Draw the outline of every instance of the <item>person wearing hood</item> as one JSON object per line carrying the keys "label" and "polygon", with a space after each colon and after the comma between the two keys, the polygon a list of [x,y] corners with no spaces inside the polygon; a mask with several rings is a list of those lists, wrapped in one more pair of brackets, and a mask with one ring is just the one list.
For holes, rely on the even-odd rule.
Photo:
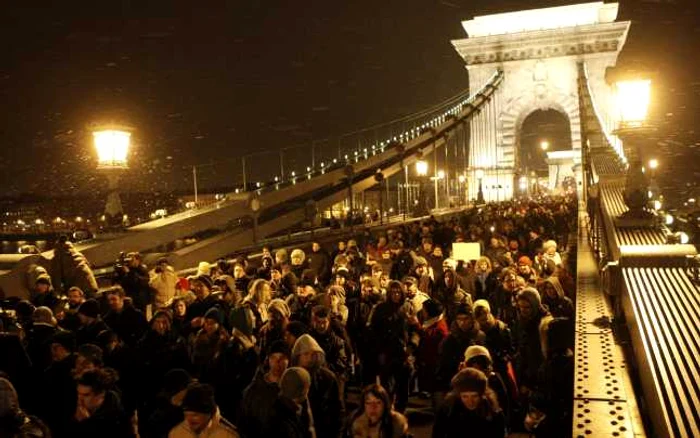
{"label": "person wearing hood", "polygon": [[154,268],[149,273],[149,285],[154,291],[154,303],[157,309],[164,308],[176,295],[176,285],[178,281],[178,277],[173,267],[169,265],[167,258],[163,257],[158,259]]}
{"label": "person wearing hood", "polygon": [[68,436],[79,438],[92,438],[96,437],[107,438],[127,438],[136,437],[131,423],[121,404],[120,398],[117,392],[111,389],[115,386],[114,377],[105,370],[98,369],[85,372],[76,379],[77,393],[78,402]]}
{"label": "person wearing hood", "polygon": [[496,394],[499,405],[502,409],[507,423],[510,416],[511,397],[508,391],[502,375],[494,371],[490,352],[485,346],[474,345],[467,348],[464,354],[464,360],[460,367],[460,371],[465,368],[474,368],[484,373],[488,379],[488,385]]}
{"label": "person wearing hood", "polygon": [[392,409],[392,402],[388,392],[384,388],[377,384],[373,384],[365,388],[362,392],[359,407],[350,420],[346,436],[350,438],[402,438],[409,437],[408,430],[408,421],[402,414]]}
{"label": "person wearing hood", "polygon": [[265,430],[274,416],[274,406],[280,390],[279,383],[289,364],[291,353],[289,347],[282,341],[275,341],[270,347],[264,362],[258,369],[252,382],[246,388],[243,393],[240,427],[243,434],[252,437],[263,436]]}
{"label": "person wearing hood", "polygon": [[218,390],[216,398],[222,413],[225,417],[235,421],[238,414],[239,405],[243,391],[253,378],[259,365],[259,358],[256,348],[256,340],[253,330],[252,314],[240,307],[232,313],[229,321],[232,328],[232,334],[219,356],[215,358],[206,379],[214,385]]}
{"label": "person wearing hood", "polygon": [[540,291],[542,292],[542,302],[548,309],[552,316],[552,317],[557,318],[559,317],[572,319],[574,316],[574,307],[572,302],[565,294],[561,284],[558,278],[554,276],[550,276],[543,281],[540,287]]}
{"label": "person wearing hood", "polygon": [[442,306],[437,302],[429,299],[423,303],[421,314],[422,324],[418,332],[420,338],[420,342],[417,349],[416,358],[418,381],[419,387],[421,391],[433,392],[437,389],[436,382],[436,370],[439,364],[439,352],[440,346],[443,341],[449,334],[449,329],[445,319]]}
{"label": "person wearing hood", "polygon": [[333,372],[326,367],[325,353],[313,337],[307,333],[298,338],[292,350],[292,365],[304,368],[310,375],[311,383],[308,397],[316,431],[318,437],[336,438],[340,436],[343,414],[340,388],[337,378]]}
{"label": "person wearing hood", "polygon": [[35,307],[45,306],[51,309],[55,307],[59,300],[58,296],[52,285],[52,279],[48,274],[44,273],[38,275],[34,284],[31,301]]}
{"label": "person wearing hood", "polygon": [[[387,387],[396,398],[396,410],[402,412],[406,409],[408,398],[408,386],[410,375],[407,350],[408,344],[408,334],[409,322],[403,310],[405,299],[405,292],[402,284],[398,281],[390,281],[388,287],[386,300],[375,307],[369,322],[372,336],[374,341],[376,357],[377,371],[383,386]],[[395,383],[394,387],[388,384],[392,379]]]}
{"label": "person wearing hood", "polygon": [[433,298],[437,300],[444,308],[448,324],[452,324],[456,318],[456,311],[461,304],[472,306],[472,297],[462,289],[459,285],[456,272],[451,268],[444,271],[442,280],[437,284],[436,293]]}
{"label": "person wearing hood", "polygon": [[80,327],[76,333],[77,341],[78,345],[82,345],[88,343],[96,343],[99,333],[110,328],[104,323],[100,315],[100,307],[98,302],[94,299],[88,299],[80,305],[77,312],[81,323]]}
{"label": "person wearing hood", "polygon": [[541,326],[552,318],[547,309],[542,306],[540,296],[536,289],[528,287],[519,292],[516,298],[516,303],[518,310],[518,317],[515,330],[515,342],[517,351],[516,360],[516,372],[519,382],[521,395],[526,396],[536,389],[538,382],[538,372],[544,360],[544,353],[541,340]]}
{"label": "person wearing hood", "polygon": [[288,296],[285,300],[289,307],[291,314],[290,320],[299,321],[306,325],[310,325],[311,313],[311,309],[314,305],[313,298],[317,292],[313,285],[303,283],[296,285],[294,294]]}
{"label": "person wearing hood", "polygon": [[345,384],[349,377],[349,364],[348,349],[344,338],[335,333],[332,326],[333,324],[330,313],[330,309],[323,305],[317,305],[312,310],[312,320],[309,334],[315,339],[325,353],[326,363],[328,367],[337,377],[341,399],[344,403]]}
{"label": "person wearing hood", "polygon": [[463,355],[467,348],[472,345],[485,345],[485,335],[480,329],[478,324],[475,320],[472,305],[463,304],[457,307],[455,321],[451,327],[450,333],[440,345],[439,364],[437,371],[438,386],[442,391],[446,391],[452,378],[459,371],[459,365],[463,360]]}
{"label": "person wearing hood", "polygon": [[35,417],[28,415],[20,408],[18,396],[17,392],[11,382],[4,377],[0,377],[0,436],[10,438],[50,438],[51,434],[50,430],[42,421]]}
{"label": "person wearing hood", "polygon": [[453,377],[451,381],[452,390],[448,395],[436,414],[432,434],[432,438],[460,438],[466,436],[472,436],[482,438],[503,438],[506,434],[506,428],[504,415],[494,392],[488,385],[488,378],[484,373],[474,368],[465,368]]}
{"label": "person wearing hood", "polygon": [[119,286],[115,286],[105,291],[110,310],[105,315],[103,320],[128,346],[133,347],[141,338],[148,328],[148,323],[143,313],[134,307],[130,301],[125,299],[126,295],[124,290]]}
{"label": "person wearing hood", "polygon": [[167,438],[169,432],[184,420],[184,415],[181,406],[188,387],[193,381],[192,377],[185,369],[175,368],[170,370],[156,380],[159,384],[159,390],[152,404],[152,410],[147,411],[140,411],[139,418],[145,418],[145,421],[140,421],[140,436],[150,438]]}
{"label": "person wearing hood", "polygon": [[493,315],[488,301],[484,300],[477,300],[474,305],[474,316],[485,336],[485,346],[489,351],[493,366],[494,371],[502,377],[507,385],[510,396],[514,398],[517,394],[517,389],[514,371],[512,361],[515,355],[515,351],[512,334],[508,326]]}
{"label": "person wearing hood", "polygon": [[219,287],[222,293],[222,300],[226,308],[231,309],[239,305],[243,299],[242,293],[237,289],[235,279],[229,275],[220,275],[214,281],[214,285]]}
{"label": "person wearing hood", "polygon": [[216,403],[214,393],[214,388],[210,385],[198,383],[191,383],[186,390],[181,406],[184,413],[184,421],[173,428],[168,435],[168,438],[196,438],[200,437],[223,438],[239,438],[240,436],[235,426],[222,416]]}
{"label": "person wearing hood", "polygon": [[312,377],[306,369],[301,367],[291,367],[286,370],[280,380],[280,390],[273,406],[274,417],[266,429],[266,433],[260,436],[267,438],[276,438],[280,437],[291,438],[319,438],[323,436],[316,430],[314,415],[310,406],[310,393],[312,384]]}

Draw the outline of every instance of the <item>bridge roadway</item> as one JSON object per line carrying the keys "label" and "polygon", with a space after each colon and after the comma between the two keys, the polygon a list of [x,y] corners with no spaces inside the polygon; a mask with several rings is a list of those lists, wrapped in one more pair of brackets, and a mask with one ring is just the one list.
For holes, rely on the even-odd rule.
{"label": "bridge roadway", "polygon": [[[122,233],[79,246],[79,249],[96,268],[111,265],[118,253],[125,250],[145,252],[154,251],[176,240],[196,235],[214,235],[169,254],[171,264],[177,267],[191,266],[201,260],[213,260],[253,243],[257,239],[273,235],[316,216],[317,212],[343,201],[351,193],[359,193],[377,184],[375,174],[380,171],[385,179],[402,171],[408,166],[445,144],[448,136],[465,125],[471,117],[487,105],[495,91],[503,80],[503,71],[496,71],[484,86],[472,96],[439,110],[438,115],[429,122],[401,134],[402,143],[392,141],[378,148],[361,160],[356,156],[344,162],[335,162],[323,168],[317,168],[286,181],[274,181],[255,191],[228,194],[225,200],[205,208],[185,212],[130,228]],[[5,270],[9,264],[12,268],[0,273],[0,288],[14,295],[27,295],[26,272],[31,264],[49,265],[54,254],[50,251],[40,255],[1,257],[0,262]],[[257,227],[252,226],[252,218],[257,218]]]}

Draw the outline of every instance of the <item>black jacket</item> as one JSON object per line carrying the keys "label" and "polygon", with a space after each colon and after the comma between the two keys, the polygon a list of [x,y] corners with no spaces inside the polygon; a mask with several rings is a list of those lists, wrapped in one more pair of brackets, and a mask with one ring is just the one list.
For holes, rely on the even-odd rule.
{"label": "black jacket", "polygon": [[[302,407],[301,414],[297,413],[297,406],[293,401],[281,396],[277,398],[273,407],[274,415],[273,419],[270,423],[267,432],[263,435],[256,436],[263,436],[267,438],[312,438],[310,427],[311,420],[307,412],[306,406]],[[316,438],[326,437],[317,431]],[[251,437],[255,437],[256,435],[246,435],[246,438]]]}
{"label": "black jacket", "polygon": [[328,368],[322,367],[311,374],[312,382],[308,397],[313,415],[315,428],[317,433],[317,437],[332,438],[338,437],[341,431],[344,415],[341,402],[342,393],[340,395],[338,379]]}
{"label": "black jacket", "polygon": [[119,396],[113,391],[107,390],[105,394],[104,402],[91,417],[79,422],[75,421],[70,428],[70,432],[67,436],[75,438],[131,438],[135,436],[129,419],[122,408]]}
{"label": "black jacket", "polygon": [[459,365],[464,359],[464,353],[469,346],[476,345],[484,345],[486,338],[484,333],[480,330],[473,330],[466,333],[454,327],[448,336],[442,342],[440,346],[439,362],[437,373],[437,383],[440,388],[444,390],[450,389],[449,388],[452,377],[459,371]]}
{"label": "black jacket", "polygon": [[503,438],[506,432],[504,416],[502,412],[492,413],[490,417],[484,416],[475,411],[470,411],[466,409],[458,396],[450,394],[445,400],[441,407],[437,411],[433,429],[432,438],[462,438],[466,436],[484,438]]}
{"label": "black jacket", "polygon": [[348,371],[348,361],[349,359],[346,354],[346,348],[345,341],[334,333],[330,327],[325,333],[320,333],[312,329],[309,334],[316,340],[325,353],[326,363],[329,369],[335,373],[340,378],[345,377]]}
{"label": "black jacket", "polygon": [[103,320],[119,337],[126,344],[133,347],[141,338],[148,328],[148,324],[145,317],[141,311],[137,309],[132,305],[125,303],[121,312],[116,312],[111,310],[104,316]]}
{"label": "black jacket", "polygon": [[129,272],[117,271],[113,280],[123,288],[127,296],[131,298],[135,307],[139,309],[145,309],[147,304],[151,304],[153,294],[149,283],[150,279],[147,267],[142,264],[134,268],[129,268]]}
{"label": "black jacket", "polygon": [[277,401],[279,392],[279,385],[276,383],[270,383],[265,380],[265,372],[263,368],[259,368],[253,380],[244,391],[243,396],[241,413],[243,421],[239,421],[241,432],[247,437],[255,437],[262,436],[266,428],[271,422],[275,415],[275,405]]}

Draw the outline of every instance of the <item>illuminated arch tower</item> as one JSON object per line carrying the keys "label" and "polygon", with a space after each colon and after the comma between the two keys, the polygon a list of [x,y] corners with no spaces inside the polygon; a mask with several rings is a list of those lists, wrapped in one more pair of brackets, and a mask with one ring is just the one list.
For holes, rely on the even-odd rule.
{"label": "illuminated arch tower", "polygon": [[535,111],[553,109],[567,115],[571,125],[571,156],[577,181],[581,179],[580,162],[581,139],[578,92],[578,64],[584,62],[587,68],[591,93],[607,132],[611,131],[617,120],[614,110],[611,89],[605,81],[606,69],[615,65],[628,33],[630,22],[617,22],[618,3],[595,2],[575,5],[480,16],[462,23],[468,37],[451,42],[466,64],[472,89],[482,86],[497,68],[505,71],[505,82],[499,87],[494,103],[471,120],[470,153],[469,158],[470,198],[475,199],[478,185],[475,174],[477,169],[484,169],[484,187],[501,187],[496,192],[489,190],[484,193],[486,200],[511,199],[518,183],[514,180],[519,170],[518,156],[521,126],[526,117]]}

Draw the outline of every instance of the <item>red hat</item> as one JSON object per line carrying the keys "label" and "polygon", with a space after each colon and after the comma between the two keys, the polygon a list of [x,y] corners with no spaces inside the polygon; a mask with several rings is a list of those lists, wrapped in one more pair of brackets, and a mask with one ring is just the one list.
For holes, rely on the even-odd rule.
{"label": "red hat", "polygon": [[523,265],[532,266],[533,263],[531,259],[527,256],[521,256],[518,261],[518,265]]}
{"label": "red hat", "polygon": [[177,282],[177,286],[179,286],[180,290],[185,291],[189,291],[190,289],[189,282],[187,278],[179,278]]}

